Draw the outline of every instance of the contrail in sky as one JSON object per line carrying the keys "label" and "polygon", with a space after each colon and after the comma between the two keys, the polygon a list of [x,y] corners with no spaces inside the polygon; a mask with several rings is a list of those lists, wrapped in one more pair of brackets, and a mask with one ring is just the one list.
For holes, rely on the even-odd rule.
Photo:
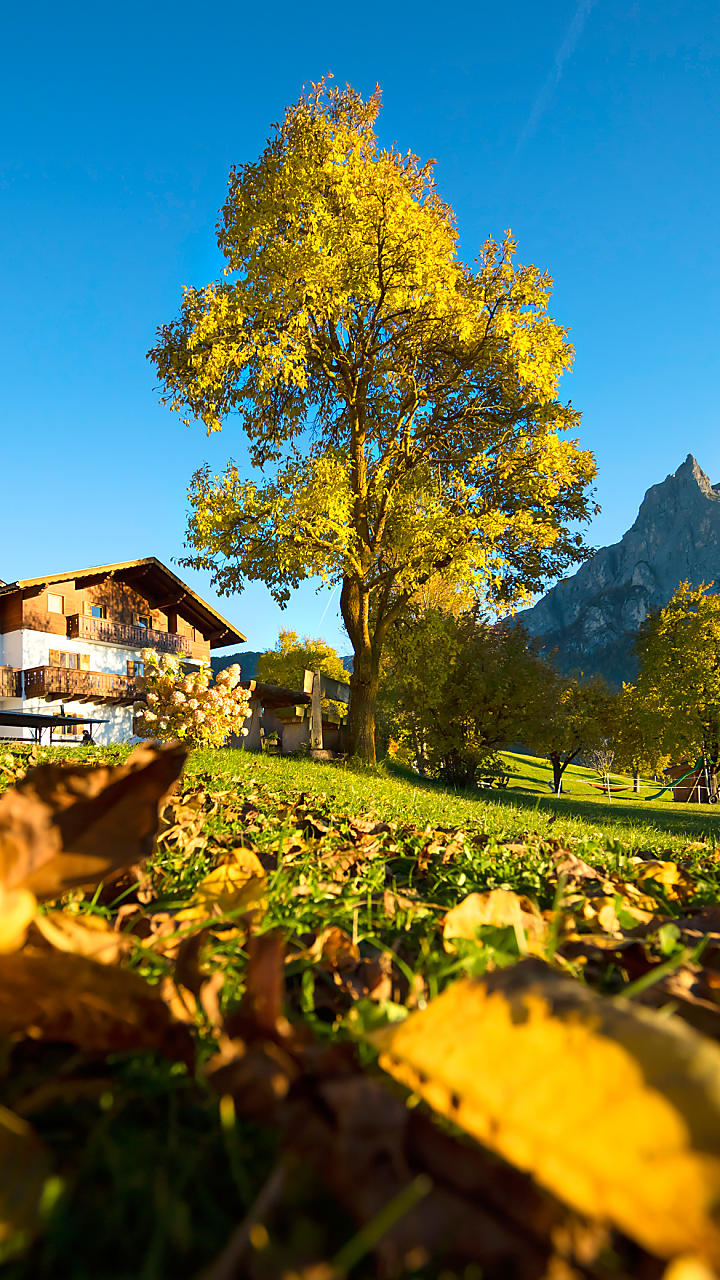
{"label": "contrail in sky", "polygon": [[596,0],[579,0],[577,8],[555,57],[552,68],[535,101],[515,147],[515,156],[536,130],[551,101],[553,94],[561,78],[564,67],[574,52],[582,33],[586,21]]}

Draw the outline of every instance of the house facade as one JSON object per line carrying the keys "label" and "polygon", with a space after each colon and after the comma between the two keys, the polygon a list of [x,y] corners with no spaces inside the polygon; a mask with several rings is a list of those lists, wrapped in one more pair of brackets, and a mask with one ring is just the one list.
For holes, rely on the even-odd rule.
{"label": "house facade", "polygon": [[[244,642],[246,637],[154,557],[0,584],[0,710],[7,712],[77,715],[103,721],[94,727],[93,740],[100,744],[122,742],[133,735],[133,709],[144,648],[179,655],[188,666],[209,661],[211,650]],[[52,740],[71,742],[80,735],[80,726],[65,726]],[[0,737],[32,737],[32,730],[2,725]]]}

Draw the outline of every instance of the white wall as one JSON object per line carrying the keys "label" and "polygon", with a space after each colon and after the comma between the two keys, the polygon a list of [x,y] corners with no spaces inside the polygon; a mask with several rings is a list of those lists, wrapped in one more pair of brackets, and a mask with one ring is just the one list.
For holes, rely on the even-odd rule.
{"label": "white wall", "polygon": [[[0,664],[25,670],[29,668],[49,665],[50,648],[75,653],[88,654],[90,671],[126,675],[128,660],[139,661],[143,645],[132,648],[74,639],[29,629],[23,629],[0,636]],[[67,714],[94,718],[106,722],[92,727],[94,741],[102,745],[121,742],[133,735],[133,706],[101,703],[75,702],[59,699],[48,702],[43,698],[7,698],[0,700],[0,709],[51,714],[62,706]],[[32,738],[32,730],[0,725],[0,738],[15,737]]]}
{"label": "white wall", "polygon": [[128,660],[139,660],[143,646],[139,645],[133,648],[69,638],[24,628],[21,632],[10,633],[6,640],[17,635],[21,636],[21,661],[11,663],[26,669],[49,664],[49,649],[58,649],[62,651],[90,655],[90,671],[106,672],[125,675]]}
{"label": "white wall", "polygon": [[22,665],[22,640],[23,632],[19,630],[5,634],[0,634],[0,665],[19,667]]}

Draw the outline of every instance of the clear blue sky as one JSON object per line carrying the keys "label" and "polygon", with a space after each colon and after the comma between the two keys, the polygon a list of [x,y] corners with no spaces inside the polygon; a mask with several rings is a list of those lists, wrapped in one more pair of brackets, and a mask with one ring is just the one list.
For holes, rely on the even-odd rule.
{"label": "clear blue sky", "polygon": [[[714,483],[720,479],[718,384],[720,129],[720,8],[715,0],[517,0],[513,5],[401,3],[244,5],[128,2],[123,5],[11,5],[3,17],[0,136],[0,316],[3,531],[0,577],[8,579],[152,554],[169,563],[183,551],[187,482],[198,464],[244,457],[241,435],[235,427],[207,441],[201,426],[189,430],[159,404],[153,371],[145,356],[157,325],[176,314],[183,284],[203,284],[220,273],[214,229],[230,166],[256,157],[285,106],[328,70],[368,94],[379,81],[385,102],[379,125],[380,139],[437,159],[438,188],[458,213],[463,257],[473,258],[487,235],[513,228],[521,259],[549,269],[555,281],[552,314],[571,329],[578,357],[562,393],[584,412],[581,441],[597,453],[600,515],[588,532],[594,546],[616,540],[634,519],[642,493],[694,453]],[[335,601],[306,587],[282,614],[259,583],[232,600],[215,597],[205,576],[179,571],[245,631],[250,649],[272,645],[282,624],[325,637],[346,653]]]}

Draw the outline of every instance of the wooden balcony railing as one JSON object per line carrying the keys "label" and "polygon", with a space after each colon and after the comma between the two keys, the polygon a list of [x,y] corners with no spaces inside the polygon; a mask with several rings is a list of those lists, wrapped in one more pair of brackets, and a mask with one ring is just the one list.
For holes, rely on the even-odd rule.
{"label": "wooden balcony railing", "polygon": [[0,667],[0,697],[4,698],[20,696],[20,690],[19,673],[11,667]]}
{"label": "wooden balcony railing", "polygon": [[166,632],[108,619],[102,619],[82,614],[67,616],[67,636],[71,638],[128,646],[153,649],[161,653],[190,654],[192,648],[188,638],[172,632]]}
{"label": "wooden balcony railing", "polygon": [[136,688],[135,681],[131,678],[110,673],[86,671],[55,666],[40,666],[23,671],[25,698],[43,697],[48,701],[63,699],[98,703],[109,702],[129,702],[135,699]]}

